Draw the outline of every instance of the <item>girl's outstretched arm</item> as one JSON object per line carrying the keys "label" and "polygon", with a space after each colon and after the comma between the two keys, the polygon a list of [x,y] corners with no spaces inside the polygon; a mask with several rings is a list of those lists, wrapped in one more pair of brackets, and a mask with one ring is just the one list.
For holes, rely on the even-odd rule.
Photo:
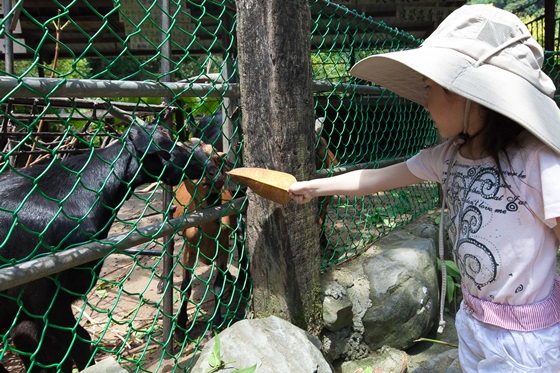
{"label": "girl's outstretched arm", "polygon": [[337,176],[293,183],[288,190],[292,199],[298,203],[306,203],[315,197],[334,195],[361,196],[378,192],[406,186],[418,183],[424,181],[411,173],[405,163],[403,162],[391,166],[379,169],[370,169],[353,171]]}

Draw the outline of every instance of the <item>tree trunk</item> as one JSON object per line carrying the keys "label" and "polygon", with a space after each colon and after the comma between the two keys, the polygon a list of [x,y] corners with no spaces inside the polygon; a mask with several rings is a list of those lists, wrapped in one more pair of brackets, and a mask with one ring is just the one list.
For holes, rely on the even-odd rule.
{"label": "tree trunk", "polygon": [[[267,168],[291,173],[299,180],[307,180],[315,175],[313,95],[311,85],[310,31],[311,27],[309,2],[300,0],[237,0],[237,28],[245,166]],[[308,331],[318,335],[322,325],[322,309],[319,292],[320,256],[317,200],[303,206],[291,202],[284,207],[253,194],[249,189],[249,205],[247,211],[247,243],[251,259],[251,273],[253,281],[253,304],[255,317],[279,316]]]}

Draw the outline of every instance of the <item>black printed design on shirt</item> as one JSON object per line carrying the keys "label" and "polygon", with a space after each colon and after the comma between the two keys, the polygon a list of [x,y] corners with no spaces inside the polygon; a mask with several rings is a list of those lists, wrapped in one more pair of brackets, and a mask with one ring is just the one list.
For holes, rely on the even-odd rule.
{"label": "black printed design on shirt", "polygon": [[[493,167],[470,167],[463,165],[457,165],[453,169],[448,192],[453,223],[451,229],[452,235],[456,237],[456,243],[454,247],[454,256],[462,276],[470,278],[479,289],[496,280],[499,266],[497,258],[498,254],[484,243],[477,234],[486,223],[484,219],[492,219],[495,203],[488,204],[487,201],[500,201],[503,197],[503,185],[501,184],[498,170]],[[504,208],[508,210],[515,209],[515,201],[506,201]]]}

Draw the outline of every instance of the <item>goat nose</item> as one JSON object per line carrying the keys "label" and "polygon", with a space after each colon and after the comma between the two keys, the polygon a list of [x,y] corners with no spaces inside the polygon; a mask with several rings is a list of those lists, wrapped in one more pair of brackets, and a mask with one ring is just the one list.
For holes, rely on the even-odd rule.
{"label": "goat nose", "polygon": [[215,189],[220,190],[222,189],[225,183],[225,179],[226,177],[225,175],[220,173],[217,177],[214,178],[214,183],[213,185]]}
{"label": "goat nose", "polygon": [[216,178],[220,173],[220,171],[218,167],[213,163],[209,161],[209,162],[206,163],[206,168],[208,173],[212,178]]}

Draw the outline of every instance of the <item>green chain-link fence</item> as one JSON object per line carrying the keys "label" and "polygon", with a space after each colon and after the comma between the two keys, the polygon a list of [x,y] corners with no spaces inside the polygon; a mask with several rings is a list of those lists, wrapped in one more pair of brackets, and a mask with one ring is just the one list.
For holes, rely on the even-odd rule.
{"label": "green chain-link fence", "polygon": [[[243,214],[246,200],[238,186],[214,176],[210,161],[221,171],[242,166],[242,138],[236,79],[235,5],[233,1],[170,1],[124,0],[62,3],[54,0],[46,6],[19,1],[4,9],[1,36],[5,41],[5,59],[0,76],[0,152],[0,186],[8,186],[7,180],[47,165],[46,169],[21,177],[32,193],[20,195],[16,204],[0,202],[0,300],[0,358],[7,371],[21,371],[24,367],[18,355],[34,368],[45,366],[63,371],[75,356],[76,345],[92,345],[96,361],[111,356],[129,371],[158,372],[165,364],[177,371],[188,371],[207,334],[214,326],[222,328],[250,314],[251,285],[244,243]],[[404,159],[439,140],[423,109],[371,84],[351,78],[348,72],[354,62],[369,54],[418,46],[420,41],[328,1],[310,1],[314,26],[311,34],[317,128],[318,178],[357,168],[380,167]],[[190,148],[203,149],[203,142],[211,145],[204,178],[182,178],[179,191],[160,183],[143,183],[113,206],[105,205],[101,191],[108,183],[93,189],[86,180],[84,167],[72,167],[65,164],[81,154],[112,169],[118,162],[97,156],[91,149],[105,149],[112,144],[126,154],[126,139],[133,123],[150,122],[169,131],[174,146],[189,142]],[[324,269],[360,253],[373,241],[437,205],[438,193],[436,185],[428,183],[360,198],[335,197],[324,199],[321,213],[324,220],[321,235]],[[106,206],[115,220],[106,239],[93,235],[84,224],[89,215],[73,216],[72,196],[84,191],[95,196],[93,204]],[[80,240],[66,238],[53,243],[47,239],[55,219],[68,219]],[[75,291],[73,283],[54,273],[75,266],[90,280],[85,291]],[[21,215],[33,201],[35,195],[56,210],[53,219],[37,205],[29,209],[40,227],[27,227]],[[63,297],[78,299],[71,307],[75,322],[61,323],[56,305]],[[43,185],[57,185],[72,180],[65,198],[53,198]],[[60,335],[71,335],[68,351],[53,353]],[[31,346],[12,337],[28,330]],[[51,171],[60,165],[69,179],[53,177]],[[40,294],[30,281],[46,275]],[[49,298],[42,310],[31,300]],[[187,322],[179,316],[182,303],[187,307]],[[149,155],[137,155],[134,159],[149,162]],[[14,241],[16,231],[28,238]],[[184,169],[196,166],[192,156]],[[152,175],[158,180],[164,174],[160,169]],[[109,180],[117,171],[99,177]],[[14,196],[25,188],[12,188]],[[197,232],[186,227],[205,227]],[[103,259],[103,266],[91,262]],[[79,332],[83,326],[90,336]],[[22,248],[13,256],[13,247]]]}
{"label": "green chain-link fence", "polygon": [[[344,172],[350,168],[380,167],[409,157],[428,145],[438,142],[437,135],[423,109],[400,98],[389,92],[362,81],[357,81],[349,75],[350,68],[358,60],[369,55],[394,50],[416,47],[421,43],[409,35],[374,22],[342,7],[317,1],[312,6],[312,13],[316,14],[312,36],[314,80],[331,83],[336,89],[317,93],[315,97],[315,113],[323,125],[321,133],[338,163],[334,168],[342,166]],[[437,200],[437,188],[432,184],[424,184],[360,198],[336,196],[322,204],[322,209],[328,206],[321,234],[321,242],[323,246],[323,267],[343,261],[359,253],[375,240],[395,228],[403,225],[426,210],[434,207]],[[336,173],[324,163],[319,172],[320,176]]]}

